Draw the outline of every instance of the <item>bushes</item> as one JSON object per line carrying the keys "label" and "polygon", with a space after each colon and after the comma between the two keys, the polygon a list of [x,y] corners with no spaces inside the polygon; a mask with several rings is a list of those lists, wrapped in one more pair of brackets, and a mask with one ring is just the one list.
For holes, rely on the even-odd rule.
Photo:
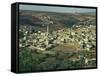
{"label": "bushes", "polygon": [[35,52],[34,51],[27,48],[22,48],[21,50],[20,48],[19,57],[19,70],[22,71],[27,71],[36,70],[41,61],[43,61],[45,59],[46,55],[42,54],[39,54]]}
{"label": "bushes", "polygon": [[[84,68],[84,65],[86,68],[84,57],[89,57],[87,56],[88,54],[88,53],[84,51],[85,52],[78,52],[80,53],[74,52],[67,52],[54,50],[52,50],[56,52],[55,56],[45,54],[41,53],[36,53],[35,50],[33,50],[26,48],[21,48],[19,51],[19,69],[21,72],[25,71],[23,72],[28,71],[36,71],[45,70],[49,70],[64,69],[71,69]],[[95,66],[95,63],[97,62],[93,62],[93,64],[91,61],[91,66]],[[77,61],[77,57],[80,56],[82,57],[78,60]],[[72,61],[74,60],[71,59],[76,58],[76,60]]]}

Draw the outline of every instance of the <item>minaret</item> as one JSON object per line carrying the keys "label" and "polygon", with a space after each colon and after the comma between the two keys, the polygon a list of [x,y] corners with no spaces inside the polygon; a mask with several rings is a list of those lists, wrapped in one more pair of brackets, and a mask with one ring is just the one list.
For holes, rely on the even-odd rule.
{"label": "minaret", "polygon": [[49,31],[49,25],[47,25],[47,47],[49,43],[48,39]]}
{"label": "minaret", "polygon": [[44,21],[44,23],[46,26],[46,38],[47,36],[46,43],[46,47],[48,47],[49,41],[49,36],[48,38],[49,34],[49,30],[50,20],[50,16],[44,16],[40,18]]}

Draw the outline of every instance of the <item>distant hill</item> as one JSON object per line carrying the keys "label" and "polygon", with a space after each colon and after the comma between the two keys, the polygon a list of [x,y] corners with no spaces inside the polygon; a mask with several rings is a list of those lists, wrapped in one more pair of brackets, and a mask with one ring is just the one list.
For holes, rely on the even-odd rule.
{"label": "distant hill", "polygon": [[46,20],[41,19],[41,17],[46,16],[50,16],[50,20],[53,21],[53,24],[49,25],[49,28],[51,28],[50,31],[55,30],[62,29],[63,28],[72,27],[74,25],[90,25],[90,24],[94,25],[95,23],[95,13],[90,12],[86,13],[60,13],[54,12],[56,13],[52,12],[46,12],[38,11],[24,10],[20,10],[19,15],[19,24],[24,26],[25,25],[33,27],[34,30],[39,30],[43,31],[44,30],[45,31],[46,29],[46,25],[43,26],[43,25],[45,21]]}

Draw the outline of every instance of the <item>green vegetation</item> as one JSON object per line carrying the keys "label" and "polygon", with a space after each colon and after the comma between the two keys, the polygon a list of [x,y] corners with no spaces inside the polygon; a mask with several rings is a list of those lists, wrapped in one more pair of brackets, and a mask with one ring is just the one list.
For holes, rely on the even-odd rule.
{"label": "green vegetation", "polygon": [[[45,70],[49,70],[64,69],[72,69],[85,68],[89,66],[95,67],[96,63],[95,65],[95,61],[89,62],[87,66],[87,64],[85,64],[85,59],[90,57],[89,54],[93,55],[92,54],[92,53],[86,51],[84,52],[77,52],[79,53],[75,52],[64,52],[55,50],[56,52],[56,54],[54,55],[45,54],[41,53],[37,53],[36,50],[32,50],[27,48],[21,48],[19,54],[19,64],[20,62],[19,67],[20,72],[31,71],[36,71]],[[73,59],[74,57],[74,61]]]}

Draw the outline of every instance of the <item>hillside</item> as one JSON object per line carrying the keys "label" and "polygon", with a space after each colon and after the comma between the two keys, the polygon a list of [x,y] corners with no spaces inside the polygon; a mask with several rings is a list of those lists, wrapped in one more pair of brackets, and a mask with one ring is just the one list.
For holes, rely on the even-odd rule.
{"label": "hillside", "polygon": [[95,68],[96,66],[96,29],[95,16],[94,14],[84,13],[58,13],[44,12],[24,11],[26,10],[20,12],[19,16],[20,14],[19,35],[19,70],[20,72],[33,71],[39,71],[44,70],[42,71],[53,70],[72,69],[91,68]]}
{"label": "hillside", "polygon": [[68,27],[72,27],[73,25],[77,26],[75,25],[82,25],[87,26],[91,24],[92,25],[96,24],[95,23],[95,15],[93,14],[88,15],[88,13],[59,13],[47,12],[43,12],[37,11],[39,12],[35,11],[24,10],[20,11],[19,16],[19,24],[23,26],[26,25],[32,27],[30,28],[34,27],[32,28],[37,31],[38,30],[44,31],[42,30],[46,31],[46,25],[43,24],[46,22],[43,17],[49,16],[50,18],[50,20],[48,20],[48,22],[51,21],[53,22],[50,26],[49,24],[50,31],[57,30]]}

